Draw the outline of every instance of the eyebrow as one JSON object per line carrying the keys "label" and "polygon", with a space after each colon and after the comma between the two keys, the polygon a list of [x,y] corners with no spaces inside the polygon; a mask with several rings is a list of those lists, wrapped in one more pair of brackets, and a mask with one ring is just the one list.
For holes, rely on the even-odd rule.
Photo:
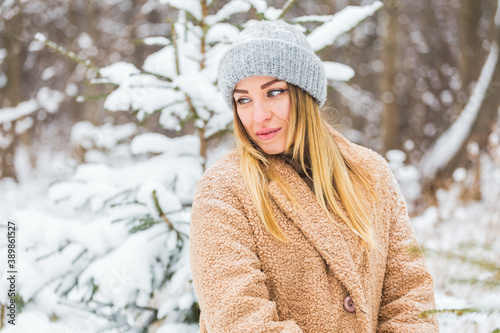
{"label": "eyebrow", "polygon": [[273,80],[268,82],[262,85],[261,84],[261,89],[264,89],[269,86],[276,82],[279,82],[283,80],[275,79]]}
{"label": "eyebrow", "polygon": [[[274,79],[260,86],[261,89],[264,89],[273,84],[277,82],[280,82],[284,80]],[[248,91],[246,90],[236,89],[235,88],[233,93],[248,93]]]}

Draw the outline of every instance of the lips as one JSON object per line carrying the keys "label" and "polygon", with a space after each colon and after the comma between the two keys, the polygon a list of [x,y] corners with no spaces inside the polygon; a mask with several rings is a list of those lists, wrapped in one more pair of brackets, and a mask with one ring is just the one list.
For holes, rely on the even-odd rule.
{"label": "lips", "polygon": [[280,132],[281,128],[282,127],[278,128],[268,128],[257,131],[256,134],[261,140],[269,140],[273,138]]}

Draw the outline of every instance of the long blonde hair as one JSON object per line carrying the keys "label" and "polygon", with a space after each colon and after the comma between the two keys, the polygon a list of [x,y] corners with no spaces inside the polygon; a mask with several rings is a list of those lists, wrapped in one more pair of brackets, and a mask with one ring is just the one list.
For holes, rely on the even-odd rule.
{"label": "long blonde hair", "polygon": [[[345,158],[340,151],[323,118],[317,102],[306,92],[298,87],[288,83],[290,102],[290,115],[285,154],[292,154],[292,159],[299,162],[307,177],[313,179],[313,187],[318,203],[328,215],[331,221],[336,222],[329,210],[329,206],[352,231],[357,236],[362,244],[371,248],[376,247],[376,243],[373,236],[373,230],[367,208],[360,197],[360,189],[356,187],[351,177],[357,178],[366,190],[375,198],[375,194],[368,181],[369,175],[359,166]],[[241,170],[255,207],[268,232],[276,238],[282,241],[289,240],[280,228],[272,211],[271,199],[268,190],[269,182],[274,180],[289,199],[296,204],[296,201],[284,181],[269,168],[269,162],[266,154],[251,139],[246,132],[234,106],[234,123],[237,146],[241,156]],[[337,200],[341,202],[347,214],[345,214]]]}

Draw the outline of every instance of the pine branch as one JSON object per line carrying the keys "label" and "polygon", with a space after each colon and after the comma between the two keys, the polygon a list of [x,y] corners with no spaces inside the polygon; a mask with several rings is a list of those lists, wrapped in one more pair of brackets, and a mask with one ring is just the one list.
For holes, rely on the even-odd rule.
{"label": "pine branch", "polygon": [[[75,277],[72,285],[68,287],[65,291],[61,292],[61,296],[66,297],[77,285],[78,287],[79,279],[80,275],[83,273],[86,268],[87,267],[84,267],[79,270],[75,275]],[[98,258],[102,257],[108,254],[109,252],[105,254],[99,257],[100,256],[95,255],[90,259],[87,266],[93,262]],[[92,277],[91,281],[93,289],[95,285]],[[94,289],[91,297],[92,298],[94,294]],[[71,273],[72,271],[68,272]],[[83,302],[83,297],[82,300]]]}
{"label": "pine branch", "polygon": [[159,74],[151,72],[150,71],[140,70],[140,72],[136,74],[132,74],[132,75],[136,75],[145,74],[153,76],[157,78],[162,81],[170,82],[174,81],[172,79],[166,76]]}
{"label": "pine branch", "polygon": [[474,278],[472,279],[452,279],[449,281],[453,283],[464,284],[482,287],[482,288],[495,289],[500,287],[500,281],[496,280],[483,280]]}
{"label": "pine branch", "polygon": [[202,36],[200,36],[200,51],[201,55],[200,66],[200,70],[202,70],[205,68],[206,46],[206,35],[209,29],[205,22],[205,19],[208,14],[210,8],[207,4],[205,0],[201,2],[202,12],[202,16],[200,24],[202,32]]}
{"label": "pine branch", "polygon": [[[35,40],[40,42],[49,48],[62,55],[78,63],[83,65],[99,74],[100,69],[97,65],[93,64],[91,60],[82,58],[72,51],[52,41],[47,39],[43,34],[37,33],[34,38]],[[151,75],[163,81],[172,82],[171,78],[164,76],[160,74],[154,73],[148,71],[140,70],[136,75],[144,74],[147,75]],[[106,97],[110,94],[105,94],[101,95],[97,95],[93,99],[92,96],[86,97],[85,100],[97,99]],[[96,84],[100,84],[98,81]]]}
{"label": "pine branch", "polygon": [[282,10],[282,12],[279,17],[279,19],[283,19],[282,18],[286,13],[293,5],[296,1],[297,0],[289,0],[283,5]]}
{"label": "pine branch", "polygon": [[144,321],[144,323],[141,328],[143,332],[148,332],[148,328],[159,319],[157,318],[158,314],[158,308],[140,306],[134,303],[135,304],[127,304],[124,308],[131,309],[135,309],[139,310],[139,314],[141,314],[146,311],[151,312],[151,313]]}
{"label": "pine branch", "polygon": [[36,258],[35,261],[39,261],[47,258],[55,254],[60,252],[65,249],[65,248],[71,244],[71,241],[67,240],[66,241],[65,243],[61,245],[55,250],[46,254]]}
{"label": "pine branch", "polygon": [[72,51],[71,51],[56,43],[52,41],[47,39],[43,34],[37,33],[34,38],[37,42],[38,41],[42,43],[51,49],[64,56],[76,62],[85,66],[90,69],[94,70],[99,73],[99,68],[95,65],[88,59],[84,59],[80,57]]}
{"label": "pine branch", "polygon": [[437,309],[425,311],[421,312],[419,316],[421,318],[425,318],[431,315],[442,313],[451,313],[456,315],[457,316],[461,316],[471,314],[485,314],[489,316],[492,315],[500,313],[500,309],[488,309],[468,308],[464,308],[462,309],[445,309],[437,310]]}
{"label": "pine branch", "polygon": [[[142,223],[141,224],[134,226],[128,231],[131,233],[135,233],[137,232],[146,230],[162,222],[162,221],[154,219],[151,215],[147,215],[146,217],[138,219],[140,220],[138,221]],[[126,224],[130,224],[136,221],[135,219],[132,219]]]}
{"label": "pine branch", "polygon": [[[92,288],[91,294],[89,298],[87,299],[86,303],[92,301],[99,288],[95,283],[94,280],[94,278],[91,278],[91,281],[90,281]],[[70,288],[68,291],[69,292]]]}
{"label": "pine branch", "polygon": [[[57,303],[70,307],[75,308],[81,311],[94,314],[95,316],[103,318],[111,322],[117,323],[116,325],[112,325],[96,332],[106,332],[112,327],[118,327],[125,326],[130,329],[130,327],[125,316],[119,314],[120,309],[115,309],[115,312],[105,311],[100,311],[102,308],[107,307],[111,310],[113,309],[113,304],[109,304],[101,303],[97,301],[93,301],[93,304],[100,306],[100,308],[91,308],[87,305],[80,303],[65,301],[62,300]],[[127,332],[130,330],[126,330]]]}
{"label": "pine branch", "polygon": [[165,213],[163,211],[159,203],[158,198],[156,192],[156,190],[153,190],[153,193],[152,193],[155,206],[160,215],[167,224],[169,228],[169,230],[175,230],[174,226],[173,225],[167,217]]}
{"label": "pine branch", "polygon": [[175,60],[176,72],[179,77],[180,74],[180,70],[179,53],[177,40],[177,36],[175,27],[175,23],[172,23],[171,25],[172,43],[174,47],[174,54]]}
{"label": "pine branch", "polygon": [[86,248],[84,249],[73,259],[72,264],[75,264],[79,259],[83,257],[84,254],[88,252],[88,249]]}
{"label": "pine branch", "polygon": [[110,207],[113,207],[121,205],[132,204],[137,204],[145,206],[144,205],[144,204],[139,202],[135,200],[130,202],[121,202],[113,204],[114,203],[110,203],[111,201],[120,197],[120,196],[124,196],[124,199],[126,199],[131,195],[133,191],[130,189],[126,189],[126,190],[116,193],[112,196],[104,200],[103,203],[105,205],[110,205]]}
{"label": "pine branch", "polygon": [[4,323],[5,309],[5,305],[1,304],[0,305],[0,330],[4,327]]}
{"label": "pine branch", "polygon": [[124,307],[127,308],[131,308],[140,310],[145,311],[158,311],[158,309],[152,307],[144,306],[140,306],[136,304],[128,304]]}
{"label": "pine branch", "polygon": [[93,95],[78,95],[76,99],[77,103],[81,103],[86,101],[97,100],[108,97],[111,94],[109,93],[103,93],[105,94]]}
{"label": "pine branch", "polygon": [[[181,74],[180,68],[180,64],[179,49],[177,41],[177,36],[174,23],[172,23],[171,28],[172,39],[172,43],[174,47],[174,51],[176,70],[177,75],[180,76]],[[185,98],[191,112],[195,114],[197,114],[194,106],[190,97],[187,93],[184,93]]]}
{"label": "pine branch", "polygon": [[16,306],[16,312],[18,313],[22,312],[26,304],[22,296],[17,292],[15,295],[14,299]]}
{"label": "pine branch", "polygon": [[423,252],[427,254],[431,254],[436,255],[443,257],[447,259],[455,259],[459,260],[464,263],[465,263],[485,269],[492,272],[500,272],[500,267],[497,263],[484,259],[478,259],[474,257],[470,257],[466,255],[454,253],[451,251],[444,251],[434,250],[427,248],[422,248]]}
{"label": "pine branch", "polygon": [[[82,268],[78,271],[74,269],[69,270],[62,274],[54,277],[39,287],[33,294],[26,302],[27,303],[31,302],[41,291],[52,283],[60,280],[60,284],[56,287],[55,292],[58,293],[59,289],[62,285],[64,279],[74,273],[75,278],[73,284],[64,291],[60,295],[66,297],[73,288],[78,285],[78,277],[82,274],[85,269],[89,265],[97,259],[102,257],[108,254],[110,252],[107,252],[99,256],[95,255],[89,259],[86,267]],[[82,254],[80,253],[77,258]]]}

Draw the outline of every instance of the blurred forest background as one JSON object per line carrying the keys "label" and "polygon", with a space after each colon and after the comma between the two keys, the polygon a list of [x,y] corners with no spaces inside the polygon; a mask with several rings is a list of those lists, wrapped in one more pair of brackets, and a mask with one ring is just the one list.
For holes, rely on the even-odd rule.
{"label": "blurred forest background", "polygon": [[[230,123],[233,115],[225,113],[214,86],[215,60],[247,20],[282,18],[300,24],[310,33],[351,5],[373,9],[333,40],[315,48],[322,59],[350,66],[356,75],[331,75],[326,112],[334,125],[347,137],[386,156],[406,197],[415,230],[427,256],[435,280],[438,315],[443,332],[493,332],[500,328],[500,113],[499,6],[498,0],[383,0],[381,9],[371,0],[268,1],[178,0],[4,0],[0,7],[0,190],[1,224],[12,218],[19,224],[20,265],[33,265],[20,270],[20,305],[19,324],[36,323],[38,332],[148,332],[196,332],[197,304],[189,282],[186,239],[192,195],[200,174],[233,145]],[[7,323],[6,293],[0,283],[0,331],[15,332]],[[134,263],[149,274],[140,278],[151,282],[140,289],[133,275]],[[118,261],[117,271],[110,277],[102,272]],[[121,290],[108,291],[118,280]],[[150,241],[159,232],[165,239]],[[87,319],[99,317],[90,328]],[[67,266],[48,273],[51,266]],[[156,266],[139,266],[151,260]],[[38,280],[36,287],[27,279]]]}

